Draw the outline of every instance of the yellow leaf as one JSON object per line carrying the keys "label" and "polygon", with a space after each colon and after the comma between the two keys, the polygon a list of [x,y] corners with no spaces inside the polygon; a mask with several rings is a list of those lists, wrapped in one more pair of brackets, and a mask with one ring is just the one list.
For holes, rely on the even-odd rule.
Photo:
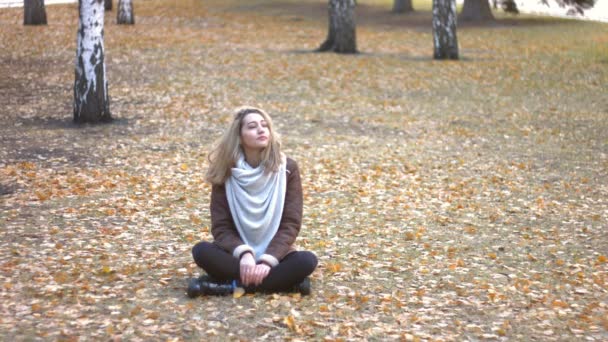
{"label": "yellow leaf", "polygon": [[426,230],[427,229],[423,227],[419,227],[416,234],[416,238],[420,239],[425,232]]}
{"label": "yellow leaf", "polygon": [[327,265],[327,269],[332,273],[336,273],[340,271],[342,267],[341,268],[341,264],[337,263],[328,263]]}
{"label": "yellow leaf", "polygon": [[300,330],[295,321],[295,319],[292,314],[284,318],[283,323],[291,330],[295,332],[300,332]]}
{"label": "yellow leaf", "polygon": [[36,168],[36,165],[34,163],[28,162],[23,162],[18,164],[18,167],[24,170],[32,170]]}
{"label": "yellow leaf", "polygon": [[188,165],[186,163],[182,163],[180,166],[181,171],[186,172],[188,169]]}
{"label": "yellow leaf", "polygon": [[199,225],[203,222],[202,221],[196,214],[192,213],[191,215],[190,213],[190,219],[194,225]]}
{"label": "yellow leaf", "polygon": [[242,297],[245,293],[245,292],[244,288],[240,287],[236,287],[234,290],[233,294],[233,298],[238,298]]}

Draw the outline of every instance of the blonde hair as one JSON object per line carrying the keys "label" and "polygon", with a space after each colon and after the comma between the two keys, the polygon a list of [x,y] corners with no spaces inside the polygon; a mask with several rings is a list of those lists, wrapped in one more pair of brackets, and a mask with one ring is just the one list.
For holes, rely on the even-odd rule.
{"label": "blonde hair", "polygon": [[240,154],[244,153],[241,146],[241,132],[243,121],[246,115],[254,113],[261,115],[267,123],[269,132],[269,141],[268,145],[262,152],[260,165],[264,166],[265,172],[277,172],[281,163],[281,144],[279,135],[273,129],[272,121],[269,115],[261,109],[250,106],[244,106],[236,109],[234,119],[228,128],[220,138],[215,142],[214,147],[209,154],[208,158],[210,165],[206,175],[206,180],[213,184],[219,185],[224,184],[231,174],[231,168],[235,166]]}

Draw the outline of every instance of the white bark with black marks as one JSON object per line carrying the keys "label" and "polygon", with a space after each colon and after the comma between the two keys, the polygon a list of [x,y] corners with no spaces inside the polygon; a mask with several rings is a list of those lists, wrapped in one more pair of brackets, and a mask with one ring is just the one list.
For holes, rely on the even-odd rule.
{"label": "white bark with black marks", "polygon": [[458,49],[456,17],[456,5],[455,0],[433,0],[433,30],[434,52],[434,59],[459,59]]}
{"label": "white bark with black marks", "polygon": [[47,25],[47,18],[45,8],[44,0],[24,0],[23,6],[24,10],[24,25]]}
{"label": "white bark with black marks", "polygon": [[412,3],[412,0],[394,0],[392,12],[397,13],[403,13],[412,12],[414,11]]}
{"label": "white bark with black marks", "polygon": [[131,25],[135,24],[133,9],[132,0],[119,0],[118,4],[117,19],[117,24]]}
{"label": "white bark with black marks", "polygon": [[321,52],[330,51],[338,53],[357,53],[356,41],[355,0],[329,0],[328,9],[329,24],[328,35],[325,41],[317,50]]}
{"label": "white bark with black marks", "polygon": [[488,0],[464,0],[463,8],[458,18],[459,21],[474,22],[492,21],[495,19],[492,13],[490,5]]}
{"label": "white bark with black marks", "polygon": [[74,102],[74,121],[79,123],[90,122],[107,122],[112,120],[109,109],[108,86],[104,58],[104,0],[79,0],[79,26],[77,38],[77,53],[75,67]]}

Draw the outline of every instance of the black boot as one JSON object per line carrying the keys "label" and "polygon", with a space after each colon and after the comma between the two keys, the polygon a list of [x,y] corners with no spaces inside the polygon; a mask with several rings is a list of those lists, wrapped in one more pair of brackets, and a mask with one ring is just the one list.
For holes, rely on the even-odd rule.
{"label": "black boot", "polygon": [[[261,292],[268,293],[272,293],[276,292],[285,293],[299,293],[303,296],[306,296],[311,294],[311,282],[309,277],[307,277],[299,283],[289,288],[282,290],[269,290],[263,291]],[[248,290],[247,293],[251,293]]]}
{"label": "black boot", "polygon": [[202,289],[198,278],[193,278],[189,280],[187,290],[187,294],[189,298],[193,298],[197,297],[202,294]]}
{"label": "black boot", "polygon": [[310,295],[311,293],[311,285],[310,278],[306,277],[303,281],[296,285],[294,289],[294,292],[298,292],[303,296]]}
{"label": "black boot", "polygon": [[210,295],[223,296],[232,294],[234,290],[233,284],[229,283],[222,282],[218,282],[206,275],[205,275],[198,278],[194,278],[190,280],[188,284],[187,293],[188,297],[193,298],[202,295]]}

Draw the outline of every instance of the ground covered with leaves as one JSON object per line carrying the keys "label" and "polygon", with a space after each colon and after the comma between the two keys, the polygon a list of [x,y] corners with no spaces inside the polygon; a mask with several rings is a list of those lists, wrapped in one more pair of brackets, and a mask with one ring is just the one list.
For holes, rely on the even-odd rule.
{"label": "ground covered with leaves", "polygon": [[[0,9],[0,316],[0,333],[5,340],[255,340],[262,339],[327,340],[607,340],[608,334],[608,24],[525,17],[499,19],[497,23],[459,27],[461,62],[433,62],[430,15],[426,10],[402,16],[389,14],[390,1],[359,1],[357,34],[361,54],[346,56],[311,52],[326,38],[326,1],[157,1],[135,2],[136,26],[117,26],[114,11],[106,15],[105,46],[113,124],[76,126],[71,123],[77,19],[77,5],[47,6],[48,27],[22,27],[22,9]],[[304,178],[305,218],[298,246],[316,252],[321,262],[313,277],[313,295],[306,297],[288,294],[188,299],[185,294],[186,279],[200,275],[189,250],[198,240],[209,240],[209,186],[203,179],[209,147],[231,119],[231,109],[243,104],[259,105],[273,115],[287,154],[298,161]]]}

